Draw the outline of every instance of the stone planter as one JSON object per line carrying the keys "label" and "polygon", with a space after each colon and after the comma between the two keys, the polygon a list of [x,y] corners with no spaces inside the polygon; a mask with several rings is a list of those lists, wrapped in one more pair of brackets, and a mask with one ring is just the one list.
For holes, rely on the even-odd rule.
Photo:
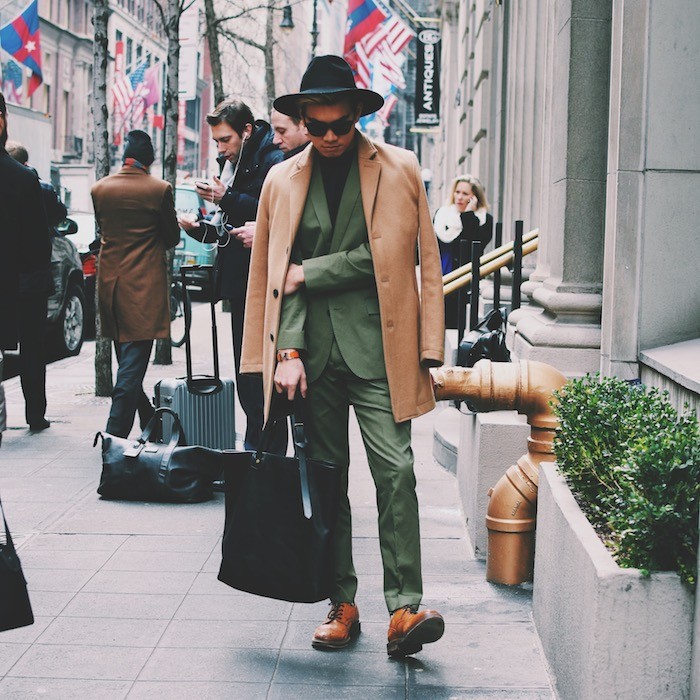
{"label": "stone planter", "polygon": [[689,699],[694,598],[675,573],[657,573],[644,580],[637,569],[620,568],[597,536],[553,464],[543,464],[540,469],[533,603],[534,620],[561,700],[585,700],[611,698],[618,700],[675,699]]}

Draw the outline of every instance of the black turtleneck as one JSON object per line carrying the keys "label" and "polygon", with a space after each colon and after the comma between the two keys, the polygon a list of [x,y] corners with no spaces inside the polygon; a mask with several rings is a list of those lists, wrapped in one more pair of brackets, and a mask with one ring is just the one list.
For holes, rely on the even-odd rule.
{"label": "black turtleneck", "polygon": [[354,141],[350,148],[341,155],[334,158],[327,158],[322,156],[317,152],[317,157],[320,168],[326,196],[328,208],[332,226],[335,226],[338,209],[349,171],[356,157],[357,150]]}

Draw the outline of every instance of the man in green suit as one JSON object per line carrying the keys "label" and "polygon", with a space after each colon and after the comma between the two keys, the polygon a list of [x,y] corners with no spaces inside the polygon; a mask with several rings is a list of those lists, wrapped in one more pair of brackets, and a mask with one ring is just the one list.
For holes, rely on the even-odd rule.
{"label": "man in green suit", "polygon": [[[443,363],[442,285],[439,258],[418,163],[413,154],[394,147],[370,142],[354,128],[360,117],[380,109],[384,99],[373,91],[357,89],[349,65],[339,56],[313,58],[303,78],[299,93],[278,98],[273,105],[281,113],[302,118],[313,147],[274,168],[264,186],[258,218],[248,294],[242,371],[263,372],[268,410],[272,386],[292,398],[298,389],[307,398],[309,456],[343,466],[345,486],[339,509],[336,536],[336,576],[329,617],[316,630],[311,645],[328,650],[345,646],[360,632],[359,613],[355,600],[357,581],[352,558],[351,514],[347,491],[349,405],[354,406],[376,488],[386,604],[391,615],[387,649],[393,657],[411,654],[443,636],[444,622],[438,611],[419,609],[422,595],[419,524],[409,420],[435,406],[428,367]],[[421,293],[416,285],[415,256],[418,248],[421,265]]]}

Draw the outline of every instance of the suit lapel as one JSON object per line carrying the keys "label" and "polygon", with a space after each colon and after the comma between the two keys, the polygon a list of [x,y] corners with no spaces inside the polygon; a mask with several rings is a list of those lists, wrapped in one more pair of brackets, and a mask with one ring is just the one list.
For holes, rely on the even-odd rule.
{"label": "suit lapel", "polygon": [[356,159],[352,164],[348,175],[339,206],[330,252],[333,253],[345,248],[343,240],[360,195],[359,167]]}
{"label": "suit lapel", "polygon": [[312,205],[321,229],[321,235],[314,246],[315,254],[321,254],[320,251],[324,251],[328,249],[328,244],[332,234],[332,226],[329,213],[327,200],[320,170],[320,166],[313,169],[310,187],[308,195]]}
{"label": "suit lapel", "polygon": [[307,148],[302,154],[297,163],[297,168],[290,176],[289,199],[289,247],[290,251],[297,233],[303,213],[307,198],[312,171],[313,161],[311,154],[312,148]]}
{"label": "suit lapel", "polygon": [[359,139],[358,146],[359,179],[363,206],[368,234],[369,238],[380,236],[378,231],[375,236],[372,225],[373,216],[381,170],[381,165],[377,159],[377,151],[369,140],[361,134],[357,134]]}

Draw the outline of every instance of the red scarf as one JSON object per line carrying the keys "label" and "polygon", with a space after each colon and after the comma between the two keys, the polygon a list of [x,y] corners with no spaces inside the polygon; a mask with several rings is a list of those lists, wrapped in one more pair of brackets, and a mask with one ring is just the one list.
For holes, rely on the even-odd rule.
{"label": "red scarf", "polygon": [[128,166],[138,168],[142,170],[147,173],[149,172],[149,167],[145,165],[133,158],[129,157],[125,158],[123,162],[124,166]]}

